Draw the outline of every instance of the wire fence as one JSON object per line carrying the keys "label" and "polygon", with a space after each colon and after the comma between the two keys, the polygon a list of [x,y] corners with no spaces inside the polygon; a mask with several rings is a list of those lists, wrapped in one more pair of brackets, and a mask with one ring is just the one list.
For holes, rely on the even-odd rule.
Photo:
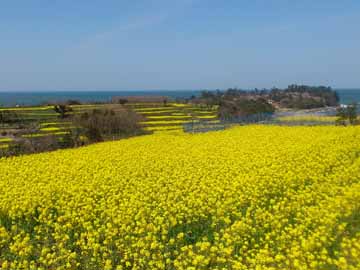
{"label": "wire fence", "polygon": [[223,119],[212,121],[206,120],[202,120],[192,121],[188,123],[183,124],[183,128],[184,132],[191,133],[199,133],[203,132],[223,130],[230,127],[235,124],[243,124],[268,123],[273,121],[273,114],[269,113],[260,113],[251,115],[244,116],[234,117]]}
{"label": "wire fence", "polygon": [[279,115],[270,113],[260,113],[246,116],[236,117],[226,119],[222,119],[214,121],[204,120],[198,120],[183,124],[183,128],[184,132],[189,133],[201,133],[205,132],[214,131],[224,130],[232,126],[237,125],[246,125],[255,124],[270,125],[293,126],[309,126],[330,125],[334,125],[337,123],[335,121],[314,120],[306,120],[298,119],[282,121]]}

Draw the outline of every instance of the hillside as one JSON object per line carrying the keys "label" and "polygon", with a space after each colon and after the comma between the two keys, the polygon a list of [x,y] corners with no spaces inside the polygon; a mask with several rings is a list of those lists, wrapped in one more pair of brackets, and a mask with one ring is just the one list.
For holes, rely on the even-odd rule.
{"label": "hillside", "polygon": [[259,111],[261,112],[262,108],[261,104],[255,104],[260,101],[265,102],[277,109],[307,109],[322,108],[330,106],[334,107],[339,105],[340,98],[337,92],[330,87],[318,86],[296,85],[290,85],[284,89],[277,88],[258,90],[259,89],[251,90],[243,90],[236,88],[230,88],[224,91],[219,90],[215,91],[203,91],[199,97],[193,97],[191,100],[192,103],[204,103],[210,105],[219,105],[225,107],[233,107],[238,102],[247,102],[252,101],[249,112],[245,110],[244,113],[252,113],[259,105]]}
{"label": "hillside", "polygon": [[[0,108],[0,112],[10,113],[11,123],[3,123],[0,116],[0,157],[1,157],[1,150],[5,151],[8,147],[25,138],[32,139],[51,137],[56,137],[60,139],[71,132],[75,128],[70,117],[65,119],[59,119],[59,115],[55,112],[53,106],[39,106],[37,107]],[[73,111],[68,114],[73,115],[79,114],[96,109],[101,109],[110,108],[115,110],[121,110],[125,108],[131,109],[143,117],[142,125],[146,131],[152,132],[178,130],[182,130],[183,124],[198,121],[212,121],[217,119],[217,112],[216,108],[210,109],[192,105],[176,103],[170,103],[165,106],[163,103],[130,103],[125,105],[115,104],[97,104],[75,105],[70,106]]]}

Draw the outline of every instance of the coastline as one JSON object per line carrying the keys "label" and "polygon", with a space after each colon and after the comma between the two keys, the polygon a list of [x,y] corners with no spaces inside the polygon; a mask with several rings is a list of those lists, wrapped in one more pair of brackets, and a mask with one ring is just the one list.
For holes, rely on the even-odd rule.
{"label": "coastline", "polygon": [[[47,102],[55,102],[53,103],[64,101],[71,99],[86,103],[110,102],[112,97],[117,96],[156,96],[160,95],[175,99],[178,98],[189,98],[193,95],[199,95],[202,90],[145,90],[123,91],[78,91],[40,91],[28,92],[24,91],[14,92],[0,92],[0,107],[14,107],[18,105],[22,107],[29,106],[37,106],[45,104]],[[360,103],[360,88],[356,89],[334,89],[340,95],[340,104],[349,104],[353,102]]]}

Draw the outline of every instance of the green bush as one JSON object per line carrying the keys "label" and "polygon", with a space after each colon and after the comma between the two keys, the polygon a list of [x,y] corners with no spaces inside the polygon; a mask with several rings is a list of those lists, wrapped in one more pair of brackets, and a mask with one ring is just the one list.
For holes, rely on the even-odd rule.
{"label": "green bush", "polygon": [[352,125],[354,125],[359,124],[359,120],[356,118],[358,117],[357,112],[357,104],[355,103],[344,107],[339,107],[337,110],[337,115],[338,119],[336,121],[337,124],[341,125],[345,125],[348,123]]}
{"label": "green bush", "polygon": [[59,105],[55,105],[54,107],[54,111],[59,114],[59,118],[63,119],[68,117],[70,112],[72,111],[72,108],[66,105],[60,104]]}

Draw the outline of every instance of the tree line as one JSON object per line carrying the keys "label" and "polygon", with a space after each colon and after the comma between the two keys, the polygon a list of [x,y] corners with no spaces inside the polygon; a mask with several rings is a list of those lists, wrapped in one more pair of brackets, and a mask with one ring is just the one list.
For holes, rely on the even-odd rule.
{"label": "tree line", "polygon": [[205,104],[209,109],[218,106],[219,117],[224,118],[244,116],[260,113],[273,113],[277,108],[308,109],[319,108],[329,106],[339,106],[339,94],[330,87],[320,86],[315,86],[297,85],[293,84],[284,89],[275,88],[269,89],[265,89],[244,90],[236,88],[230,88],[226,90],[206,91],[207,90],[202,91],[199,97],[192,97],[190,102],[201,103]]}

